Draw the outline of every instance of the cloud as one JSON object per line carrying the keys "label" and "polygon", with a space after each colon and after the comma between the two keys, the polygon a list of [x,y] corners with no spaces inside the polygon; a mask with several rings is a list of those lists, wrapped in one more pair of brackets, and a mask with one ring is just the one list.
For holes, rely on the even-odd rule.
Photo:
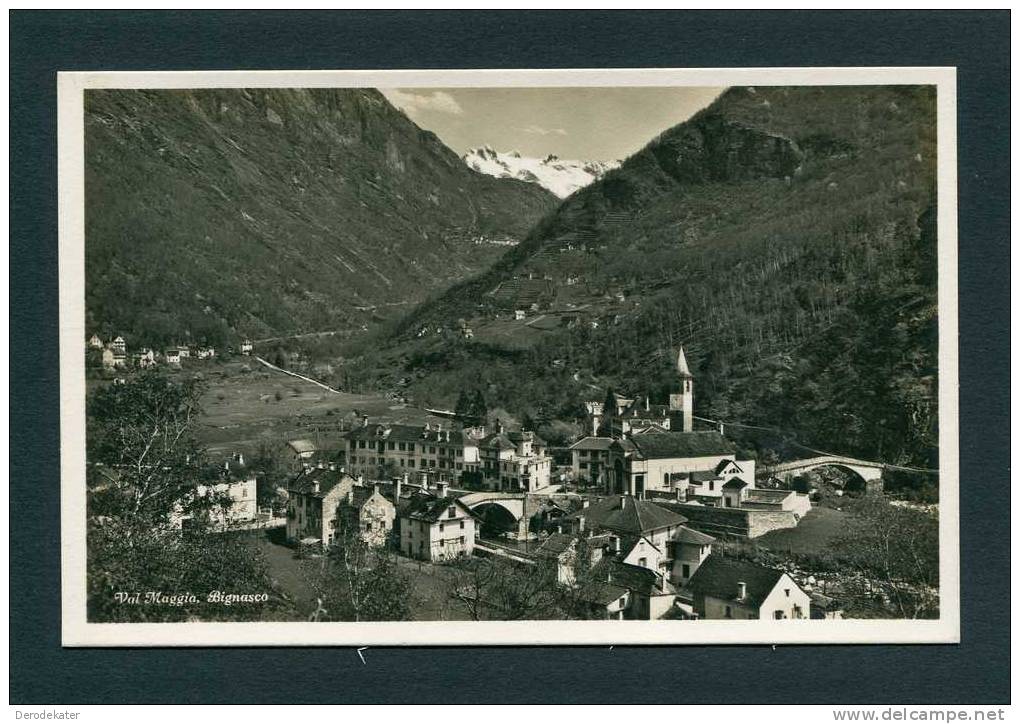
{"label": "cloud", "polygon": [[536,125],[532,124],[525,127],[517,129],[525,133],[537,135],[559,135],[564,136],[568,135],[567,131],[562,128],[547,129]]}
{"label": "cloud", "polygon": [[459,115],[463,113],[463,109],[450,94],[442,91],[426,92],[417,92],[394,89],[386,91],[386,95],[392,104],[408,113],[412,113],[420,111],[429,111],[448,114]]}

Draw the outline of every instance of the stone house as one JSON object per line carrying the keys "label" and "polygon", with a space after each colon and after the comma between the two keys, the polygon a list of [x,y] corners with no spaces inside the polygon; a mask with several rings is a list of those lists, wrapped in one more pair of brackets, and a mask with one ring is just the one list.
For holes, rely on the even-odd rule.
{"label": "stone house", "polygon": [[358,536],[369,545],[380,547],[385,546],[394,532],[396,513],[394,504],[382,494],[378,485],[371,487],[356,485],[349,490],[339,507],[339,515],[342,529],[357,531]]}
{"label": "stone house", "polygon": [[287,484],[288,495],[286,531],[287,540],[291,542],[313,542],[326,546],[332,544],[340,529],[338,515],[340,506],[348,497],[357,481],[342,471],[316,467],[302,471]]}

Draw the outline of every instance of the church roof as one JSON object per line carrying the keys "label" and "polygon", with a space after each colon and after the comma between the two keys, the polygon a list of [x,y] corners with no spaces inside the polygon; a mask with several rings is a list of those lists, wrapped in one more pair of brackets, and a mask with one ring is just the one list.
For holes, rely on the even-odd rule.
{"label": "church roof", "polygon": [[679,350],[677,361],[677,370],[681,377],[693,377],[689,367],[683,347],[681,346]]}
{"label": "church roof", "polygon": [[733,454],[735,447],[724,437],[716,431],[649,433],[631,437],[630,439],[640,456],[645,459],[684,458]]}

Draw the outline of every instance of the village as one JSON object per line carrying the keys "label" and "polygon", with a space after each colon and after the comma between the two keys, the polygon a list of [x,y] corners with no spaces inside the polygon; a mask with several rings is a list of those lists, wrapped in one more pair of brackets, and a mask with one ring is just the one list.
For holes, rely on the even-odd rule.
{"label": "village", "polygon": [[[820,578],[791,566],[769,566],[723,554],[734,541],[752,541],[771,532],[795,529],[812,508],[811,493],[789,485],[794,476],[819,467],[838,466],[860,480],[862,494],[881,490],[881,465],[848,458],[822,457],[785,462],[765,469],[726,436],[724,426],[708,426],[694,415],[694,378],[681,347],[675,361],[676,385],[666,401],[654,402],[647,396],[627,397],[613,391],[584,401],[583,434],[571,445],[552,447],[533,430],[506,428],[502,422],[462,416],[419,424],[398,423],[361,413],[342,430],[335,445],[306,437],[279,441],[283,476],[269,500],[260,493],[260,471],[236,451],[223,459],[219,482],[195,486],[189,497],[217,494],[226,500],[212,517],[212,534],[246,530],[271,532],[300,559],[319,556],[351,539],[422,565],[441,566],[475,558],[496,558],[520,568],[552,571],[557,586],[578,588],[578,570],[585,570],[585,603],[592,617],[619,620],[687,619],[799,619],[843,617],[843,605]],[[104,345],[95,334],[86,343],[110,372],[166,365],[179,370],[183,359],[213,360],[215,349],[173,347],[157,355],[149,348],[130,355],[121,336]],[[182,502],[171,520],[181,529],[191,524]],[[255,356],[253,342],[245,340],[227,353]]]}

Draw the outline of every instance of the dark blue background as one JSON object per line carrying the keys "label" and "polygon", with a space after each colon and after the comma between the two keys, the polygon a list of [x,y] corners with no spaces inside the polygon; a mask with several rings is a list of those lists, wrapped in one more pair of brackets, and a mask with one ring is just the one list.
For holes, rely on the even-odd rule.
{"label": "dark blue background", "polygon": [[[11,486],[11,703],[419,702],[812,703],[1001,703],[1009,700],[1009,165],[1009,12],[619,12],[39,12],[13,11],[10,16],[11,50],[11,335]],[[63,650],[60,645],[56,88],[57,70],[151,70],[246,69],[822,66],[958,66],[959,123],[961,471],[963,642],[960,646],[702,647],[371,649],[361,663],[354,649]]]}

